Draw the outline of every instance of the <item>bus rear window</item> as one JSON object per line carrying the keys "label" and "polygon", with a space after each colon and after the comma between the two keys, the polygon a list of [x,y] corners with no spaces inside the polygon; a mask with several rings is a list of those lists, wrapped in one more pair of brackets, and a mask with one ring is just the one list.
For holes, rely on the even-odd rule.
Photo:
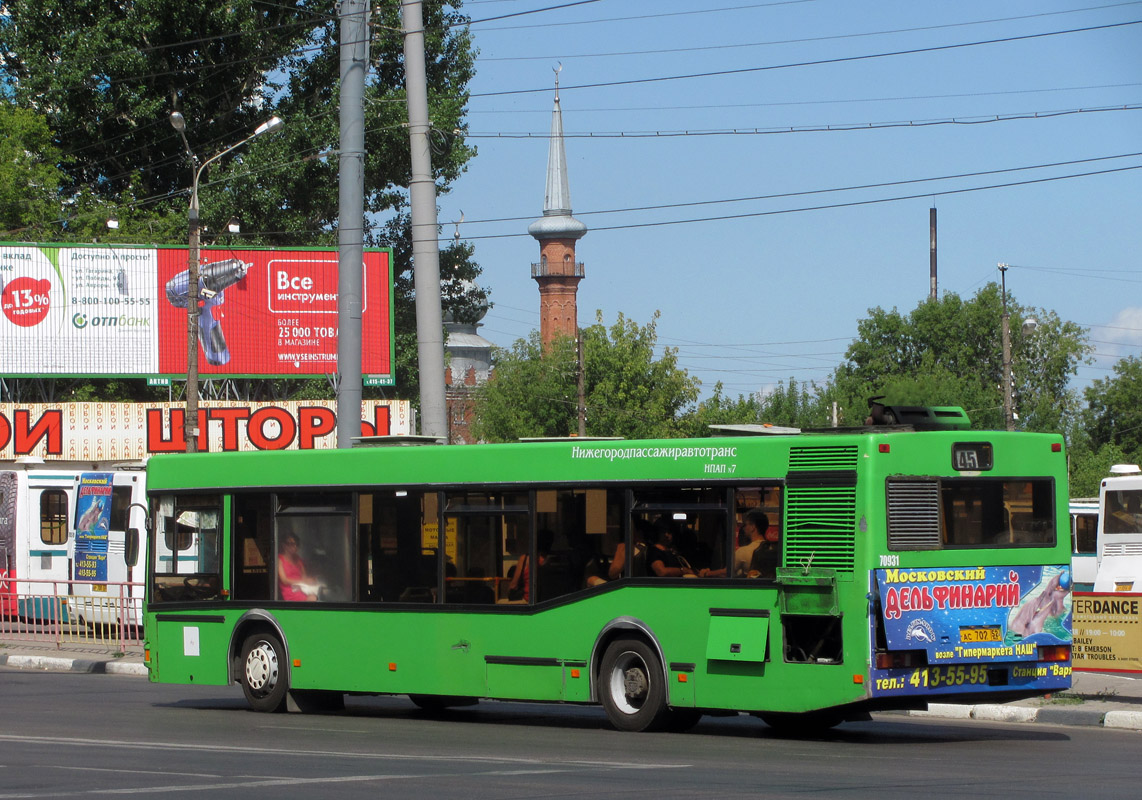
{"label": "bus rear window", "polygon": [[1055,545],[1057,538],[1053,482],[1049,479],[946,479],[942,480],[893,480],[888,483],[888,543],[891,550],[909,550],[955,548],[990,548]]}
{"label": "bus rear window", "polygon": [[1048,480],[950,480],[942,482],[941,493],[944,547],[981,547],[1050,546],[1056,542],[1055,513],[1052,482]]}

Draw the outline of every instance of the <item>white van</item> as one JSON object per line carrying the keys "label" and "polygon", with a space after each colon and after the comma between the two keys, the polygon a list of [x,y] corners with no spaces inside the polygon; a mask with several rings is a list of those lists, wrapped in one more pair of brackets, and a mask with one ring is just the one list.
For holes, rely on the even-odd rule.
{"label": "white van", "polygon": [[1142,592],[1142,471],[1136,464],[1112,466],[1111,476],[1103,479],[1100,486],[1098,540],[1099,565],[1094,588],[1095,592]]}
{"label": "white van", "polygon": [[40,458],[30,457],[0,463],[0,614],[27,620],[85,624],[114,623],[137,626],[141,620],[142,570],[137,551],[128,555],[128,528],[143,526],[145,517],[145,472],[143,463],[47,462]]}

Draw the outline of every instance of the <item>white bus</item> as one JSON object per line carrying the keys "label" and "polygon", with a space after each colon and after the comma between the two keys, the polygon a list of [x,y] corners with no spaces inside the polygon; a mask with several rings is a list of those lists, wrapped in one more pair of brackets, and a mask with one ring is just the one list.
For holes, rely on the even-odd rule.
{"label": "white bus", "polygon": [[1142,471],[1136,464],[1112,466],[1110,475],[1101,482],[1099,500],[1098,551],[1098,567],[1094,588],[1095,592],[1142,592]]}
{"label": "white bus", "polygon": [[141,619],[142,570],[127,558],[127,533],[132,521],[140,528],[145,517],[145,472],[143,463],[47,462],[40,458],[30,457],[0,463],[0,613],[7,618],[65,624],[138,626]]}
{"label": "white bus", "polygon": [[1072,498],[1069,503],[1071,528],[1073,591],[1093,591],[1098,568],[1098,540],[1099,498],[1093,498]]}

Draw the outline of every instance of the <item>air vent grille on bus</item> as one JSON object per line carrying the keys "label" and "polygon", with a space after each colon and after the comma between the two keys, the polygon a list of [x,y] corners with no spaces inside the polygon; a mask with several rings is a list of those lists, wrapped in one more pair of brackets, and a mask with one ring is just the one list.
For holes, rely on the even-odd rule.
{"label": "air vent grille on bus", "polygon": [[1104,557],[1109,556],[1142,556],[1142,542],[1122,542],[1114,543],[1107,541],[1104,546]]}
{"label": "air vent grille on bus", "polygon": [[791,447],[790,453],[789,471],[855,470],[857,465],[858,449],[856,445],[811,446]]}
{"label": "air vent grille on bus", "polygon": [[854,572],[856,519],[856,485],[840,486],[788,486],[786,496],[785,564],[790,567],[807,565],[835,569],[839,572],[850,573]]}
{"label": "air vent grille on bus", "polygon": [[939,512],[940,504],[939,483],[934,481],[889,481],[887,488],[887,532],[889,550],[916,550],[937,549],[941,548],[940,519]]}

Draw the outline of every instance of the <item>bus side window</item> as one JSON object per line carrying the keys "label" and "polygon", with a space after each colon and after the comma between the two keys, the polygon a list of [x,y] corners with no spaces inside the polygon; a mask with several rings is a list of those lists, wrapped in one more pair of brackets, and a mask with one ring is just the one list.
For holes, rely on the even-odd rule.
{"label": "bus side window", "polygon": [[67,544],[69,527],[68,512],[68,504],[66,492],[60,489],[50,489],[42,491],[40,497],[41,540],[43,544],[52,545]]}
{"label": "bus side window", "polygon": [[276,599],[304,601],[354,601],[353,562],[353,512],[352,497],[347,493],[299,492],[276,494],[277,506],[274,520]]}
{"label": "bus side window", "polygon": [[361,600],[379,602],[414,602],[433,603],[437,597],[436,522],[437,509],[436,494],[399,490],[387,490],[359,495],[357,511],[359,546],[358,555],[358,591]]}
{"label": "bus side window", "polygon": [[129,511],[132,500],[132,486],[113,486],[112,493],[110,519],[110,530],[119,531],[125,531],[128,527]]}
{"label": "bus side window", "polygon": [[222,516],[222,498],[217,495],[160,496],[155,506],[156,530],[154,540],[153,596],[156,601],[190,601],[221,598],[222,585],[219,547]]}
{"label": "bus side window", "polygon": [[568,489],[539,490],[536,494],[537,543],[536,552],[538,567],[536,574],[538,600],[548,600],[607,582],[611,563],[618,549],[624,500],[623,491],[614,489]]}
{"label": "bus side window", "polygon": [[245,600],[269,600],[273,598],[271,579],[271,541],[272,527],[271,498],[269,494],[243,495],[234,496],[232,509],[233,561],[236,566],[234,594],[235,598]]}
{"label": "bus side window", "polygon": [[1098,516],[1091,514],[1079,514],[1074,517],[1074,532],[1073,553],[1081,555],[1094,555],[1097,550],[1097,530]]}

